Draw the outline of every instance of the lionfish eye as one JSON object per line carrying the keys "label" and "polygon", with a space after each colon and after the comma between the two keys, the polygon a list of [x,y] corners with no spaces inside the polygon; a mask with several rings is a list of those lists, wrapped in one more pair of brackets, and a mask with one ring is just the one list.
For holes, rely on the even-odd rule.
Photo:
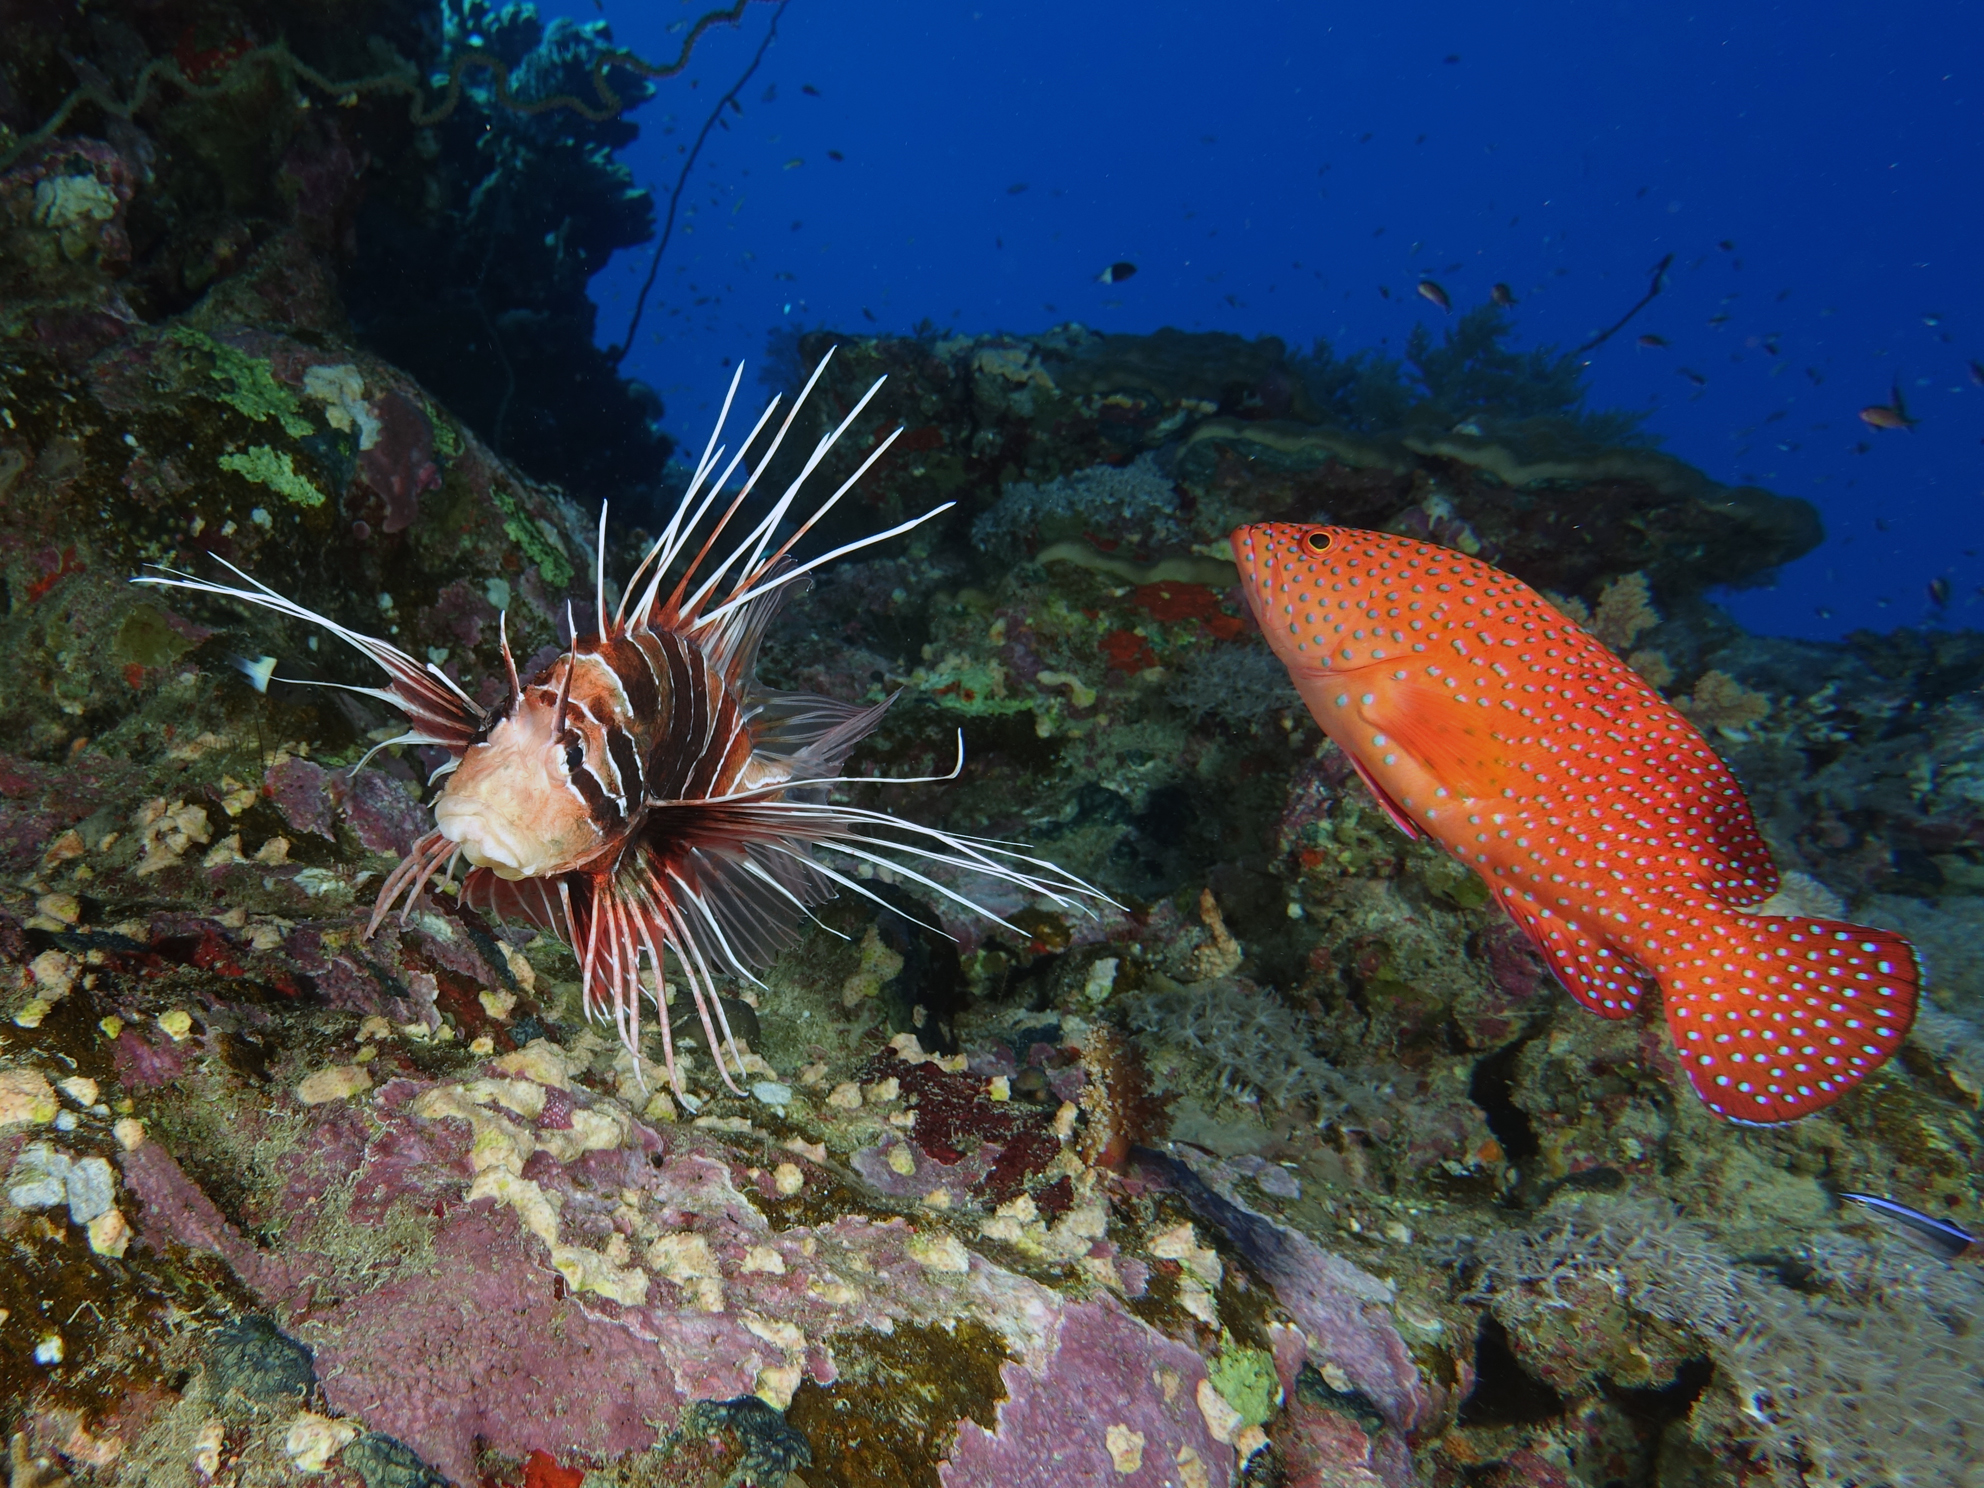
{"label": "lionfish eye", "polygon": [[1308,551],[1319,554],[1328,550],[1331,545],[1331,536],[1325,531],[1319,529],[1308,532],[1302,540]]}
{"label": "lionfish eye", "polygon": [[567,746],[564,756],[565,767],[568,774],[575,774],[583,767],[585,758],[583,747],[576,742]]}

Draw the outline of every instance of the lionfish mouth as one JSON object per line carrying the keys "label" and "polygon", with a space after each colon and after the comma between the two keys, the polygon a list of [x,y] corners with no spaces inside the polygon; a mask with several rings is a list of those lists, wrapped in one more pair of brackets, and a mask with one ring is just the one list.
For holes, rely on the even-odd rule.
{"label": "lionfish mouth", "polygon": [[460,848],[462,854],[473,867],[486,868],[502,878],[513,881],[532,876],[525,864],[525,855],[508,823],[473,804],[452,800],[445,793],[435,805],[435,824],[441,835]]}
{"label": "lionfish mouth", "polygon": [[[818,441],[800,472],[754,523],[738,515],[770,467],[828,362],[823,358],[780,423],[775,398],[733,453],[718,443],[742,377],[741,363],[686,493],[609,612],[605,574],[606,513],[601,511],[592,636],[573,635],[554,689],[547,673],[531,685],[554,710],[551,737],[562,737],[575,676],[583,675],[587,716],[605,737],[613,774],[604,782],[585,764],[570,766],[572,788],[615,825],[587,862],[550,864],[532,826],[488,799],[441,793],[434,824],[382,885],[367,934],[398,904],[403,922],[430,881],[464,856],[473,867],[459,887],[462,905],[559,937],[578,955],[587,1011],[612,1017],[639,1070],[643,996],[654,1002],[669,1082],[684,1090],[666,1005],[670,980],[688,990],[718,1076],[736,1091],[723,1051],[742,1067],[716,988],[719,975],[757,982],[756,971],[799,941],[799,928],[836,890],[877,898],[864,879],[878,869],[1023,937],[999,912],[951,883],[960,878],[1074,911],[1114,902],[1093,886],[1012,842],[959,835],[832,799],[832,787],[880,782],[842,774],[845,760],[890,704],[766,690],[756,679],[757,649],[775,609],[812,570],[922,526],[952,502],[799,562],[792,552],[890,448],[901,428],[874,443],[854,472],[800,520],[801,487],[876,395],[879,381]],[[351,688],[402,711],[410,727],[387,743],[437,745],[452,757],[433,777],[448,775],[486,734],[490,714],[439,667],[303,607],[222,560],[239,586],[168,570],[136,580],[247,603],[319,626],[356,648],[388,674],[387,686]],[[513,708],[526,694],[500,621],[499,642]],[[895,786],[955,780],[963,769],[961,733],[957,766],[945,775],[890,778]],[[511,797],[535,787],[522,779],[505,787]]]}

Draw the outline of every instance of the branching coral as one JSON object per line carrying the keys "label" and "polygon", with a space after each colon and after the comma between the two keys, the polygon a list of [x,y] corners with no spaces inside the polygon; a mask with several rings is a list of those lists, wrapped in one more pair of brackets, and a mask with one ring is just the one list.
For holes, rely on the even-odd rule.
{"label": "branching coral", "polygon": [[1270,994],[1226,978],[1156,991],[1143,998],[1129,1015],[1136,1030],[1182,1046],[1211,1067],[1224,1090],[1253,1096],[1279,1108],[1310,1105],[1320,1122],[1350,1112],[1365,1115],[1378,1107],[1375,1093],[1358,1085],[1311,1050],[1315,1027]]}
{"label": "branching coral", "polygon": [[1595,445],[1651,443],[1641,430],[1645,415],[1626,411],[1586,412],[1582,361],[1547,347],[1518,352],[1504,345],[1513,327],[1506,313],[1490,302],[1467,312],[1437,343],[1424,325],[1415,326],[1408,339],[1404,363],[1369,351],[1338,360],[1327,342],[1319,340],[1301,368],[1310,395],[1344,428],[1372,431],[1485,419],[1504,424],[1541,420],[1567,426],[1581,440]]}
{"label": "branching coral", "polygon": [[1730,730],[1742,730],[1761,721],[1771,711],[1768,696],[1746,687],[1734,678],[1719,670],[1711,670],[1698,677],[1692,696],[1681,700],[1680,706],[1700,727]]}
{"label": "branching coral", "polygon": [[1660,616],[1652,603],[1650,589],[1644,573],[1630,573],[1612,580],[1602,590],[1590,626],[1592,633],[1614,651],[1624,655],[1633,642],[1645,631],[1660,623]]}
{"label": "branching coral", "polygon": [[1242,726],[1256,723],[1278,711],[1302,706],[1289,678],[1287,667],[1263,645],[1228,646],[1194,653],[1180,669],[1178,680],[1168,691],[1169,699],[1192,717],[1210,715],[1228,724]]}
{"label": "branching coral", "polygon": [[[1591,1198],[1555,1208],[1537,1229],[1503,1235],[1485,1245],[1481,1296],[1517,1337],[1582,1292],[1611,1292],[1631,1311],[1698,1336],[1717,1365],[1716,1383],[1694,1412],[1697,1434],[1722,1433],[1747,1444],[1784,1488],[1900,1488],[1904,1485],[1976,1482],[1984,1472],[1984,1420],[1975,1407],[1984,1386],[1984,1333],[1973,1326],[1984,1292],[1972,1275],[1897,1244],[1870,1245],[1842,1235],[1818,1235],[1806,1248],[1812,1277],[1797,1291],[1725,1256],[1707,1230],[1658,1205]],[[1602,1372],[1603,1327],[1578,1329],[1596,1374]]]}
{"label": "branching coral", "polygon": [[1146,546],[1182,546],[1188,538],[1177,518],[1177,497],[1171,480],[1159,469],[1155,457],[1145,453],[1125,467],[1099,465],[1041,484],[1020,481],[1007,485],[1000,500],[974,522],[973,541],[986,551],[1005,559],[1020,557],[1040,541],[1079,536],[1086,530],[1113,538],[1140,540]]}

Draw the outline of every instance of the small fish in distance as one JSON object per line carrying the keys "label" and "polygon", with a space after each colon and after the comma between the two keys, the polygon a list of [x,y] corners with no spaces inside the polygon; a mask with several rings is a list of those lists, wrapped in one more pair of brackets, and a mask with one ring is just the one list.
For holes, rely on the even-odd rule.
{"label": "small fish in distance", "polygon": [[1518,302],[1510,286],[1502,282],[1495,282],[1491,288],[1491,299],[1495,304],[1504,308],[1514,307]]}
{"label": "small fish in distance", "polygon": [[1118,261],[1111,264],[1097,276],[1097,282],[1105,284],[1122,283],[1138,272],[1136,264],[1126,261]]}
{"label": "small fish in distance", "polygon": [[1852,1192],[1841,1192],[1838,1197],[1868,1209],[1891,1228],[1948,1260],[1954,1261],[1969,1252],[1978,1244],[1978,1238],[1962,1228],[1890,1199]]}
{"label": "small fish in distance", "polygon": [[1984,386],[1984,363],[1974,359],[1967,362],[1969,374],[1973,382],[1980,386]]}
{"label": "small fish in distance", "polygon": [[1430,279],[1423,279],[1417,283],[1417,293],[1449,314],[1451,311],[1451,299],[1447,291],[1438,283]]}
{"label": "small fish in distance", "polygon": [[1474,871],[1575,1001],[1601,1018],[1627,1020],[1657,991],[1680,1065],[1701,1100],[1724,1119],[1759,1124],[1793,1121],[1830,1105],[1893,1057],[1913,1023],[1921,972],[1910,942],[1891,931],[1771,908],[1780,877],[1737,778],[1694,725],[1605,646],[1514,575],[1430,541],[1335,526],[1268,522],[1239,527],[1230,540],[1247,605],[1319,725],[1346,755],[1383,812],[1408,838],[1429,838]]}
{"label": "small fish in distance", "polygon": [[1884,430],[1897,429],[1912,429],[1919,421],[1908,414],[1897,380],[1891,387],[1890,403],[1865,406],[1859,412],[1859,418],[1871,427]]}
{"label": "small fish in distance", "polygon": [[1951,585],[1945,576],[1937,576],[1929,581],[1926,587],[1927,596],[1934,607],[1939,610],[1947,608],[1951,595]]}
{"label": "small fish in distance", "polygon": [[1699,388],[1705,385],[1707,380],[1705,376],[1694,370],[1685,367],[1677,369],[1677,374],[1683,377]]}
{"label": "small fish in distance", "polygon": [[1641,348],[1650,349],[1662,349],[1667,348],[1669,344],[1666,339],[1656,334],[1648,333],[1640,336],[1637,343]]}

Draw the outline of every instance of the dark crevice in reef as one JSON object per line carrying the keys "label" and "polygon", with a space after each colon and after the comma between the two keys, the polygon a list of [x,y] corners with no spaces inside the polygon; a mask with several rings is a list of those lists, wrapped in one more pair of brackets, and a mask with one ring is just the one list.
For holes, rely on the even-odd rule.
{"label": "dark crevice in reef", "polygon": [[1475,1064],[1469,1086],[1469,1098],[1482,1109],[1486,1123],[1511,1163],[1521,1164],[1539,1153],[1540,1147],[1529,1115],[1512,1101],[1515,1064],[1527,1040],[1525,1036],[1489,1054]]}
{"label": "dark crevice in reef", "polygon": [[1629,1387],[1607,1384],[1605,1393],[1625,1413],[1641,1423],[1657,1430],[1686,1417],[1707,1388],[1714,1375],[1714,1365],[1706,1356],[1683,1360],[1671,1381],[1659,1386]]}
{"label": "dark crevice in reef", "polygon": [[1685,1421],[1715,1376],[1713,1362],[1704,1356],[1684,1360],[1666,1385],[1646,1387],[1623,1387],[1606,1382],[1604,1388],[1606,1397],[1630,1422],[1639,1440],[1640,1452],[1629,1477],[1608,1479],[1635,1488],[1656,1485],[1675,1477],[1674,1429]]}
{"label": "dark crevice in reef", "polygon": [[1478,1329],[1475,1356],[1476,1384],[1459,1409],[1458,1424],[1465,1427],[1521,1425],[1538,1423],[1560,1417],[1566,1406],[1556,1390],[1529,1372],[1515,1355],[1506,1329],[1492,1316],[1484,1315]]}

